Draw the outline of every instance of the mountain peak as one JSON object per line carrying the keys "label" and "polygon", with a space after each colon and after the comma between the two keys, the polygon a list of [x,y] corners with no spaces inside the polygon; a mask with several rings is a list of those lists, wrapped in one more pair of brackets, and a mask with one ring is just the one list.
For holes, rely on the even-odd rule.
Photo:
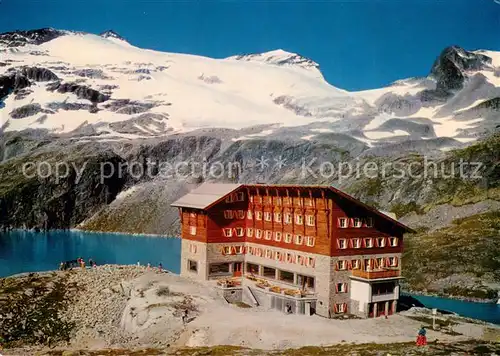
{"label": "mountain peak", "polygon": [[101,37],[109,39],[116,39],[126,42],[128,41],[123,37],[113,30],[109,30],[102,32],[100,35]]}
{"label": "mountain peak", "polygon": [[226,59],[236,60],[240,61],[257,62],[280,66],[287,66],[304,69],[320,73],[319,64],[308,58],[296,53],[289,52],[285,50],[280,49],[270,51],[261,53],[248,54],[233,56]]}
{"label": "mountain peak", "polygon": [[437,81],[438,89],[446,90],[453,90],[462,88],[464,80],[467,76],[466,71],[479,71],[492,64],[492,59],[485,55],[467,51],[461,47],[454,45],[444,49],[434,63],[430,73]]}
{"label": "mountain peak", "polygon": [[8,47],[19,47],[24,46],[30,44],[38,45],[52,40],[56,38],[64,35],[68,33],[68,31],[63,31],[52,28],[39,28],[41,29],[27,30],[18,30],[10,32],[0,33],[0,45]]}

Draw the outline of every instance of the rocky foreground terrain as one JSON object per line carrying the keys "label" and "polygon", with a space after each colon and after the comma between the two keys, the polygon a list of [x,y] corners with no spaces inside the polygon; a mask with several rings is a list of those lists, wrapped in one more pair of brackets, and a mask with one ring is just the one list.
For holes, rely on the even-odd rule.
{"label": "rocky foreground terrain", "polygon": [[[388,319],[350,320],[334,320],[296,315],[284,315],[276,311],[268,311],[237,304],[229,304],[221,298],[213,285],[193,282],[168,273],[135,266],[101,266],[92,269],[24,275],[0,280],[0,336],[4,355],[275,355],[378,355],[382,353],[430,355],[445,354],[464,355],[500,352],[500,329],[492,325],[460,318],[452,315],[439,315],[437,321],[439,331],[428,330],[430,345],[423,349],[414,347],[413,341],[420,326],[432,324],[428,310],[420,308],[411,309]],[[184,325],[181,315],[188,310],[188,322]]]}

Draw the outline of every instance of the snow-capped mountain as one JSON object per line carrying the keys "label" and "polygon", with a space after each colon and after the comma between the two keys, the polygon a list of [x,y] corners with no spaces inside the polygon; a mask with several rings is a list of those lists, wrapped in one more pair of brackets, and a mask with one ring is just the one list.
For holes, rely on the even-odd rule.
{"label": "snow-capped mountain", "polygon": [[484,134],[497,130],[500,123],[499,111],[500,91],[500,52],[484,51],[469,52],[459,47],[448,47],[438,57],[427,78],[402,79],[389,87],[358,92],[350,92],[331,85],[325,81],[316,62],[297,54],[279,50],[258,54],[238,55],[223,59],[215,59],[192,55],[161,52],[137,48],[111,30],[98,35],[47,29],[0,34],[0,127],[5,131],[19,131],[29,129],[43,129],[52,133],[99,140],[148,138],[168,135],[221,130],[231,141],[259,139],[269,136],[300,140],[326,139],[333,134],[368,148],[403,143],[432,145],[441,150],[470,142]]}

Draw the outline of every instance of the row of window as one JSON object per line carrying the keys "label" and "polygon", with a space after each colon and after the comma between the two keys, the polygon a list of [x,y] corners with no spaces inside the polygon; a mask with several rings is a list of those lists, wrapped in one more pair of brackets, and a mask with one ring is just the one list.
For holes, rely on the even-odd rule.
{"label": "row of window", "polygon": [[398,238],[394,237],[377,237],[375,238],[349,238],[351,239],[342,238],[337,240],[337,246],[339,249],[356,248],[372,248],[377,247],[382,248],[387,246],[393,247],[397,247],[399,242]]}
{"label": "row of window", "polygon": [[[255,214],[255,219],[259,221],[263,220],[269,222],[274,221],[279,223],[292,224],[294,220],[296,225],[304,225],[304,216],[300,214],[295,214],[287,213],[283,214],[279,212],[275,213],[268,212],[256,211]],[[224,210],[224,217],[227,219],[245,219],[245,214],[248,219],[253,219],[254,215],[251,210],[247,210],[246,215],[244,210],[239,210],[235,211],[231,210]],[[307,226],[315,226],[315,217],[312,215],[305,215],[305,222]]]}
{"label": "row of window", "polygon": [[365,270],[370,271],[381,269],[387,267],[398,267],[399,262],[397,257],[393,256],[389,257],[383,257],[372,259],[368,259],[364,261],[364,267],[361,259],[345,260],[341,260],[337,261],[336,266],[336,270],[342,270],[361,269],[363,266]]}
{"label": "row of window", "polygon": [[295,197],[290,197],[268,196],[250,196],[249,198],[250,202],[255,203],[266,203],[274,205],[287,205],[308,206],[314,206],[314,199],[309,198]]}
{"label": "row of window", "polygon": [[341,228],[347,228],[352,227],[356,228],[367,227],[373,227],[373,220],[371,217],[365,218],[360,218],[354,217],[356,218],[340,217],[342,218],[338,218],[338,227]]}
{"label": "row of window", "polygon": [[[270,241],[272,240],[278,242],[284,241],[284,242],[289,244],[293,243],[297,245],[305,245],[310,247],[314,247],[315,243],[315,237],[309,236],[303,236],[299,234],[293,235],[290,233],[275,232],[268,230],[255,229],[251,228],[246,228],[246,236],[250,238],[254,237],[254,231],[255,233],[255,239],[262,239]],[[223,233],[225,237],[230,237],[234,236],[243,237],[245,234],[245,228],[239,227],[234,228],[224,228]]]}
{"label": "row of window", "polygon": [[314,268],[315,264],[315,258],[287,252],[276,251],[259,247],[238,245],[236,246],[223,246],[221,249],[221,255],[235,255],[248,254],[253,256],[266,258],[285,263],[296,264]]}

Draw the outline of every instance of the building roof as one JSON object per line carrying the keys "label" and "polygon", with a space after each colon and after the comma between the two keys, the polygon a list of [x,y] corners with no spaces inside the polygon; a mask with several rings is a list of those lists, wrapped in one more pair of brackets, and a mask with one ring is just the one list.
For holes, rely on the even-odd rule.
{"label": "building roof", "polygon": [[239,184],[208,183],[207,183],[204,183],[199,186],[170,205],[177,207],[181,207],[199,209],[206,209],[243,185]]}
{"label": "building roof", "polygon": [[297,189],[322,189],[329,190],[337,195],[347,199],[353,203],[366,209],[398,226],[407,232],[415,232],[414,230],[403,224],[387,213],[382,212],[377,209],[366,204],[346,193],[331,186],[325,185],[299,185],[277,184],[233,184],[211,183],[204,183],[172,204],[171,205],[175,207],[185,207],[205,210],[212,206],[240,187],[264,188],[269,187]]}

